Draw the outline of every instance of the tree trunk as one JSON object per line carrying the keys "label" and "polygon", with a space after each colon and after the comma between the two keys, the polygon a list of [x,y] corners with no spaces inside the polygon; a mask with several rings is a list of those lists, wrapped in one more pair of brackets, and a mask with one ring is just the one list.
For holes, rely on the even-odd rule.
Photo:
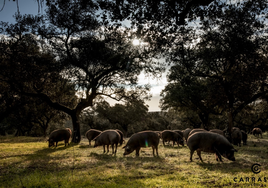
{"label": "tree trunk", "polygon": [[21,130],[23,129],[17,128],[17,130],[14,136],[17,136],[15,137],[20,136],[25,136],[25,132],[23,131]]}
{"label": "tree trunk", "polygon": [[5,136],[6,134],[4,129],[0,126],[0,134],[1,136]]}
{"label": "tree trunk", "polygon": [[72,142],[75,143],[79,143],[81,140],[80,126],[79,119],[79,113],[78,115],[76,111],[73,111],[73,113],[71,115],[73,125],[73,129]]}
{"label": "tree trunk", "polygon": [[209,113],[199,113],[199,117],[202,122],[203,126],[203,127],[205,130],[209,130]]}
{"label": "tree trunk", "polygon": [[228,124],[227,131],[228,135],[226,135],[228,140],[232,143],[232,139],[231,135],[233,126],[233,108],[229,108],[228,117]]}
{"label": "tree trunk", "polygon": [[128,124],[123,124],[124,125],[121,125],[122,130],[123,128],[123,132],[126,138],[128,135]]}
{"label": "tree trunk", "polygon": [[45,138],[47,135],[47,131],[49,124],[48,126],[48,122],[42,127],[43,129],[43,134]]}

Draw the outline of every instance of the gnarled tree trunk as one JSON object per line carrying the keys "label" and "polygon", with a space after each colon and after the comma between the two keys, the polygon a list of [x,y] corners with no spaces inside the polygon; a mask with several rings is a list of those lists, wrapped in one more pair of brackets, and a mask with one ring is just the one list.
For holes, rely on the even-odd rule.
{"label": "gnarled tree trunk", "polygon": [[73,126],[72,141],[74,143],[79,143],[81,140],[80,128],[79,115],[76,111],[75,109],[70,115],[71,115],[72,122]]}

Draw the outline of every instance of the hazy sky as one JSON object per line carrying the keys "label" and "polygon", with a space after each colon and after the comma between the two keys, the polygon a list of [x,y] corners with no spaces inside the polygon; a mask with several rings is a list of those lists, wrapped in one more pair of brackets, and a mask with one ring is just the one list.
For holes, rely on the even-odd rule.
{"label": "hazy sky", "polygon": [[152,88],[151,89],[152,96],[151,100],[146,102],[149,106],[149,111],[160,111],[159,105],[160,95],[161,89],[162,91],[167,83],[166,74],[163,74],[161,79],[159,79],[145,78],[144,75],[140,75],[139,83],[140,82],[142,84],[150,84]]}
{"label": "hazy sky", "polygon": [[[159,107],[160,93],[164,88],[167,83],[166,76],[166,74],[163,74],[161,79],[156,79],[145,77],[144,74],[141,74],[139,77],[139,84],[142,85],[149,84],[151,85],[151,89],[152,99],[151,97],[150,101],[146,101],[146,103],[149,107],[149,111],[161,111],[161,109]],[[110,99],[106,100],[112,105],[120,102]]]}
{"label": "hazy sky", "polygon": [[[139,84],[148,84],[148,83],[152,86],[151,90],[152,96],[151,100],[146,102],[149,106],[149,111],[160,111],[159,105],[160,93],[166,84],[166,76],[164,75],[163,74],[162,79],[158,79],[158,80],[150,78],[146,78],[144,75],[140,75]],[[15,19],[13,17],[14,14],[18,11],[17,2],[12,0],[6,0],[4,9],[0,12],[0,21],[2,21],[14,23]],[[21,14],[31,14],[35,15],[38,14],[38,3],[34,0],[18,0],[19,10]],[[0,0],[0,10],[4,4],[4,0]],[[112,105],[117,102],[110,100],[109,101]],[[45,11],[44,10],[40,10],[40,14],[41,14]]]}

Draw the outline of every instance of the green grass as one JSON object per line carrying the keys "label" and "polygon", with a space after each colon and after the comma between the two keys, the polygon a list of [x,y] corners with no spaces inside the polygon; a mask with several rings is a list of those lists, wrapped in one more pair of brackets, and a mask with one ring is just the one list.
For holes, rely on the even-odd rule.
{"label": "green grass", "polygon": [[[102,154],[103,150],[102,147],[93,148],[88,146],[88,141],[84,138],[78,146],[73,144],[65,148],[62,141],[56,149],[48,148],[48,144],[44,138],[19,137],[0,137],[0,187],[5,187],[9,188],[14,187],[71,187],[112,187],[116,188],[121,187],[205,187],[268,187],[268,135],[264,133],[264,138],[258,139],[249,134],[248,146],[236,147],[239,150],[235,155],[237,161],[233,162],[223,158],[223,163],[215,161],[215,154],[202,153],[204,164],[199,160],[196,152],[193,157],[193,162],[189,162],[189,149],[186,147],[173,147],[169,146],[164,148],[161,143],[159,147],[159,157],[153,157],[151,148],[142,148],[140,157],[135,157],[135,152],[123,158],[123,150],[120,146],[116,156]],[[251,170],[251,166],[255,163],[261,164],[261,172],[255,175]],[[255,182],[251,179],[255,177]]]}

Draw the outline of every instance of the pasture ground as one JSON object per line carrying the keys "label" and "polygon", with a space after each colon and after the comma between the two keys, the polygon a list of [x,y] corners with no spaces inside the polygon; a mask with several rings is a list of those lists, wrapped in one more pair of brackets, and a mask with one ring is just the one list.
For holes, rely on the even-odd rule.
{"label": "pasture ground", "polygon": [[[133,187],[135,188],[148,187],[251,187],[268,187],[268,134],[266,133],[259,139],[249,134],[248,146],[234,147],[240,151],[235,153],[236,161],[232,162],[224,158],[222,163],[215,160],[215,154],[202,153],[204,163],[201,162],[195,152],[193,156],[193,162],[189,162],[189,151],[188,147],[168,146],[164,148],[161,142],[159,149],[159,157],[153,157],[151,148],[141,148],[140,157],[135,157],[135,152],[123,158],[123,151],[122,146],[119,147],[116,156],[109,154],[103,154],[103,148],[99,147],[95,148],[89,147],[87,139],[83,138],[80,144],[72,144],[65,148],[63,142],[59,142],[58,147],[54,149],[49,148],[45,138],[21,137],[0,137],[0,187],[13,188],[18,187],[22,188],[51,187],[77,188],[86,187],[112,187],[117,188],[122,187]],[[254,163],[260,164],[260,173],[256,174],[252,172],[251,168]]]}

